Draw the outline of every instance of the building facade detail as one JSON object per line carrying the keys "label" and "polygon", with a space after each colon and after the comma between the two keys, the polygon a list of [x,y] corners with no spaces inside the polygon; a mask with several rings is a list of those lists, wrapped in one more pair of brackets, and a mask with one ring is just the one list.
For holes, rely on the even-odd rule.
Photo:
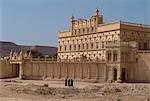
{"label": "building facade detail", "polygon": [[134,44],[138,45],[136,47],[140,49],[150,49],[150,35],[149,26],[144,25],[140,24],[130,23],[121,21],[110,23],[104,23],[102,15],[99,15],[99,11],[100,10],[96,9],[96,15],[91,17],[90,19],[80,19],[76,20],[74,16],[71,17],[70,25],[70,31],[60,32],[59,31],[58,38],[58,59],[69,59],[69,60],[73,59],[77,59],[81,60],[81,59],[85,58],[88,60],[93,60],[106,61],[106,57],[108,57],[109,62],[112,58],[113,60],[111,61],[121,61],[117,59],[122,56],[121,55],[121,47],[123,47],[127,44]]}

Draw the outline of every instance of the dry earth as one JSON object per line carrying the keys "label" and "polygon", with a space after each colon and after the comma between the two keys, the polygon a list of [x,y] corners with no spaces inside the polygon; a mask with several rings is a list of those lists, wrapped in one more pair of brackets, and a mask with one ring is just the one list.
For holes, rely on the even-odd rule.
{"label": "dry earth", "polygon": [[80,82],[76,82],[74,83],[74,87],[65,87],[63,81],[48,81],[32,80],[28,80],[10,79],[1,79],[0,82],[0,101],[150,101],[150,85],[147,83],[98,83]]}

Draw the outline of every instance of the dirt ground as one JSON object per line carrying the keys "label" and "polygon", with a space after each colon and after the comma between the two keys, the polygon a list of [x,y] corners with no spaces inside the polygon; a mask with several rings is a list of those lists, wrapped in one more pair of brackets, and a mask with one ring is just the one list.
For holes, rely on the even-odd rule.
{"label": "dirt ground", "polygon": [[74,82],[74,86],[72,87],[67,87],[64,85],[64,81],[52,81],[32,80],[20,80],[16,78],[12,79],[1,79],[0,82],[0,101],[150,101],[150,84],[146,83],[99,83],[79,82]]}

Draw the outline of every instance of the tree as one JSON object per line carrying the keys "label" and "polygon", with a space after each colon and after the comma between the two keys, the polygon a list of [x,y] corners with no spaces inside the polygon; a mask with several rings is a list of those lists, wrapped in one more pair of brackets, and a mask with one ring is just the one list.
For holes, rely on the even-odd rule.
{"label": "tree", "polygon": [[43,54],[38,51],[38,50],[33,49],[31,50],[27,50],[27,53],[31,52],[32,57],[35,58],[39,58],[37,57],[44,58]]}
{"label": "tree", "polygon": [[56,59],[57,59],[57,53],[53,54],[49,54],[49,58],[53,59],[51,58]]}

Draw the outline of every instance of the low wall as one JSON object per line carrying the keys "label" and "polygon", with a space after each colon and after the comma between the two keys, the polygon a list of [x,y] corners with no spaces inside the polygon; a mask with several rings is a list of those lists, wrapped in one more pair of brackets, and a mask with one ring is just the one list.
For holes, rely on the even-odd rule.
{"label": "low wall", "polygon": [[110,81],[114,80],[114,68],[116,68],[117,69],[116,74],[117,72],[116,76],[117,80],[120,80],[120,78],[124,77],[122,71],[124,68],[125,72],[125,82],[150,82],[150,69],[149,56],[147,55],[140,55],[138,62],[133,63],[115,64],[110,64],[95,62],[67,62],[47,61],[33,61],[31,60],[19,62],[15,61],[0,60],[0,78],[19,77],[23,79],[44,79],[63,80],[67,78],[71,78],[75,80],[82,81],[96,81],[103,82]]}
{"label": "low wall", "polygon": [[75,80],[91,80],[106,81],[106,64],[102,63],[84,62],[85,63],[79,62],[75,62],[71,63],[67,62],[68,63],[63,62],[59,62],[37,61],[27,61],[29,62],[24,62],[22,68],[23,66],[23,79],[53,79],[57,80],[57,79],[61,80],[61,79],[63,80],[67,78],[71,78]]}

